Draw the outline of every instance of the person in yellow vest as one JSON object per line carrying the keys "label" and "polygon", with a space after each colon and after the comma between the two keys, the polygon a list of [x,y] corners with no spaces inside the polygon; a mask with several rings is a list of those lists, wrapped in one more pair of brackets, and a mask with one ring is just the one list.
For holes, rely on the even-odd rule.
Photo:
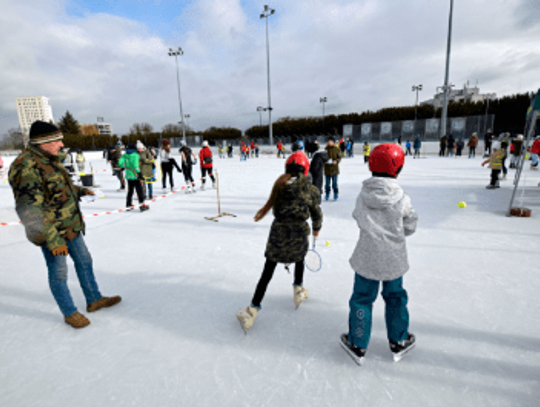
{"label": "person in yellow vest", "polygon": [[365,164],[368,163],[369,159],[370,151],[371,151],[371,147],[368,141],[365,141],[364,144],[363,148],[364,158],[364,162]]}
{"label": "person in yellow vest", "polygon": [[490,184],[485,189],[494,189],[499,188],[499,177],[502,167],[502,162],[505,156],[505,151],[501,147],[500,141],[493,142],[491,147],[493,151],[487,160],[482,163],[482,167],[487,163],[489,163],[488,168],[492,169],[491,174],[491,180]]}

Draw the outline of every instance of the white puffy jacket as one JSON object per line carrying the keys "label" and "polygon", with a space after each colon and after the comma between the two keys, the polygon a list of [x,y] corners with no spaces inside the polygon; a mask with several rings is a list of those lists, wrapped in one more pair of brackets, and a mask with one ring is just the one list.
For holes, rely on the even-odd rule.
{"label": "white puffy jacket", "polygon": [[405,238],[415,232],[418,218],[417,214],[412,207],[409,196],[405,194],[395,179],[390,178],[372,177],[363,182],[363,187],[358,197],[353,215],[360,229],[360,237],[352,256],[349,261],[355,272],[368,279],[382,281],[391,281],[404,275],[409,268]]}

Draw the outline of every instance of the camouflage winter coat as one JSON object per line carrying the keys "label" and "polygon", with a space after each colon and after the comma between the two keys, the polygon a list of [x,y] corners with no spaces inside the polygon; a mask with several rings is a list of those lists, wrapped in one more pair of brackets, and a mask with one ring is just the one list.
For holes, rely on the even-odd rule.
{"label": "camouflage winter coat", "polygon": [[140,170],[144,178],[148,180],[154,177],[153,170],[155,161],[151,153],[146,149],[142,152],[138,152],[139,158],[139,162]]}
{"label": "camouflage winter coat", "polygon": [[341,160],[341,152],[340,147],[334,144],[333,146],[326,145],[325,149],[328,154],[328,159],[333,161],[330,163],[326,163],[325,166],[324,172],[326,176],[332,176],[339,175],[340,171],[339,170],[339,164]]}
{"label": "camouflage winter coat", "polygon": [[306,221],[311,215],[313,231],[320,231],[322,224],[322,212],[319,205],[320,201],[320,194],[317,188],[309,183],[309,179],[300,173],[297,179],[293,178],[279,191],[273,211],[275,218],[272,224],[266,248],[265,255],[267,259],[275,262],[288,264],[303,261],[307,252],[309,244],[310,227]]}
{"label": "camouflage winter coat", "polygon": [[9,181],[12,188],[16,204],[16,211],[25,229],[28,240],[38,246],[45,246],[51,251],[76,238],[81,232],[85,233],[85,226],[78,202],[81,196],[85,195],[88,190],[74,185],[62,164],[63,154],[54,156],[35,146],[29,145],[15,160],[11,166],[9,173]]}

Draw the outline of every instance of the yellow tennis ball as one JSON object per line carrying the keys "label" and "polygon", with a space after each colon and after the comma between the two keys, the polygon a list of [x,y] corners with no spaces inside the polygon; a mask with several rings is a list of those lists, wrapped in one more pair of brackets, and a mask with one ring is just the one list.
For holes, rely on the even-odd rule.
{"label": "yellow tennis ball", "polygon": [[465,202],[463,201],[462,201],[458,203],[458,207],[461,208],[465,208],[467,206]]}
{"label": "yellow tennis ball", "polygon": [[328,246],[330,246],[330,242],[328,241],[326,241],[326,246],[330,247]]}

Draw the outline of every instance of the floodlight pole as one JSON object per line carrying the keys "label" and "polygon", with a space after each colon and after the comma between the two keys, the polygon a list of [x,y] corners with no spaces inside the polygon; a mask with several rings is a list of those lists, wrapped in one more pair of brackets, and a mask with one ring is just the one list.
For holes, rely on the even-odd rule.
{"label": "floodlight pole", "polygon": [[269,113],[269,141],[270,145],[273,145],[273,132],[271,114],[272,110],[271,103],[271,96],[270,73],[270,62],[269,45],[268,22],[268,17],[274,14],[275,10],[270,8],[268,5],[264,5],[263,13],[260,14],[260,18],[266,18],[266,37],[267,59],[267,79],[268,105],[267,109]]}
{"label": "floodlight pole", "polygon": [[454,1],[450,0],[450,5],[449,24],[448,28],[447,49],[445,80],[443,91],[444,89],[443,106],[441,121],[440,138],[446,133],[446,129],[448,101],[449,81],[449,69],[450,65],[451,45],[452,27],[453,9],[453,5]]}
{"label": "floodlight pole", "polygon": [[322,103],[323,113],[323,135],[325,135],[326,134],[325,129],[325,104],[327,101],[327,97],[321,97],[320,99],[320,103]]}
{"label": "floodlight pole", "polygon": [[178,50],[174,50],[171,48],[169,48],[168,56],[173,56],[175,57],[177,72],[177,81],[178,93],[180,113],[183,135],[183,143],[186,144],[186,139],[184,119],[182,108],[180,81],[178,62],[177,58],[179,54],[180,56],[184,54],[183,50],[179,47],[178,46]]}
{"label": "floodlight pole", "polygon": [[412,86],[412,90],[413,92],[416,91],[416,95],[415,112],[415,120],[414,129],[415,137],[417,134],[417,111],[418,107],[419,91],[421,91],[423,87],[421,83],[420,85],[414,85]]}

